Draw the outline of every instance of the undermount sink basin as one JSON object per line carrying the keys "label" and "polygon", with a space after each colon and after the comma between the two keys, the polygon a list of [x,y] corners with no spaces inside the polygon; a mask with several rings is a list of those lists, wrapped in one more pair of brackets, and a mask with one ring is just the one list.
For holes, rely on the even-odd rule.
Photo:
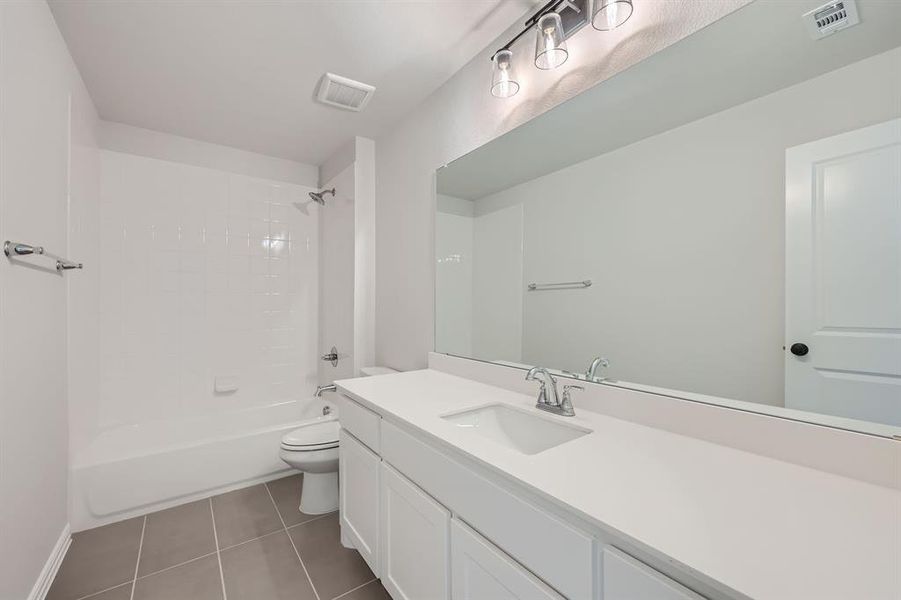
{"label": "undermount sink basin", "polygon": [[442,418],[460,428],[469,429],[474,433],[499,443],[507,447],[528,455],[533,455],[590,433],[591,431],[578,426],[564,424],[542,416],[501,404],[494,404],[442,416]]}

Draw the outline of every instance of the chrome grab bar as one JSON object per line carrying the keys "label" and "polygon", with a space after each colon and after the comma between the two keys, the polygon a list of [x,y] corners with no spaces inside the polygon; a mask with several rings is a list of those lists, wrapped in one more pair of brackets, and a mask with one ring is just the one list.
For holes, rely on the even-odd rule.
{"label": "chrome grab bar", "polygon": [[529,283],[527,287],[528,291],[545,290],[567,289],[572,288],[586,288],[592,285],[592,280],[584,280],[582,281],[565,282],[555,283]]}
{"label": "chrome grab bar", "polygon": [[82,269],[84,264],[70,261],[47,252],[42,246],[35,246],[19,242],[13,242],[8,240],[4,242],[4,254],[9,258],[32,255],[44,255],[56,260],[56,270],[59,272],[75,269]]}

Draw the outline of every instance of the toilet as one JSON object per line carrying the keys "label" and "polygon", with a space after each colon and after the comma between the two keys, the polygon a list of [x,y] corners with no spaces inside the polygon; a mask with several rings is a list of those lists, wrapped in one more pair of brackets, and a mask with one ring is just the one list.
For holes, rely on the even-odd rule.
{"label": "toilet", "polygon": [[[304,474],[299,510],[306,514],[315,515],[329,513],[338,509],[338,434],[340,427],[337,414],[308,420],[297,428],[284,435],[281,442],[280,457],[284,462]],[[385,367],[362,367],[361,372],[362,376],[370,376],[396,373],[395,370]]]}

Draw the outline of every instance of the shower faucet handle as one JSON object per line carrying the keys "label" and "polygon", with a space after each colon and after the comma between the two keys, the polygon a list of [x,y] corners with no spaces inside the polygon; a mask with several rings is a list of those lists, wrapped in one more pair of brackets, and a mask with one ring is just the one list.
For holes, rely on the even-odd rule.
{"label": "shower faucet handle", "polygon": [[337,348],[333,346],[330,352],[321,356],[321,360],[327,362],[331,362],[333,367],[337,367],[339,358]]}

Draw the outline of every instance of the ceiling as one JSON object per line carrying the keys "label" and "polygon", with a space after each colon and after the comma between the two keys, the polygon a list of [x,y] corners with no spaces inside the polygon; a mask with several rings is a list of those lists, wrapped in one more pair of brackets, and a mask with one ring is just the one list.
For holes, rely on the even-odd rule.
{"label": "ceiling", "polygon": [[[331,0],[327,1],[211,0],[50,0],[51,9],[103,120],[113,121],[311,164],[319,165],[354,135],[375,137],[411,110],[536,4],[536,0]],[[320,76],[328,71],[373,85],[378,89],[366,109],[361,114],[324,106],[313,101]]]}
{"label": "ceiling", "polygon": [[438,190],[440,194],[474,200],[748,101],[901,45],[901,1],[857,0],[861,23],[816,42],[809,37],[800,15],[822,4],[824,0],[795,0],[791,2],[756,1],[728,15],[671,46],[457,160],[438,172]]}

